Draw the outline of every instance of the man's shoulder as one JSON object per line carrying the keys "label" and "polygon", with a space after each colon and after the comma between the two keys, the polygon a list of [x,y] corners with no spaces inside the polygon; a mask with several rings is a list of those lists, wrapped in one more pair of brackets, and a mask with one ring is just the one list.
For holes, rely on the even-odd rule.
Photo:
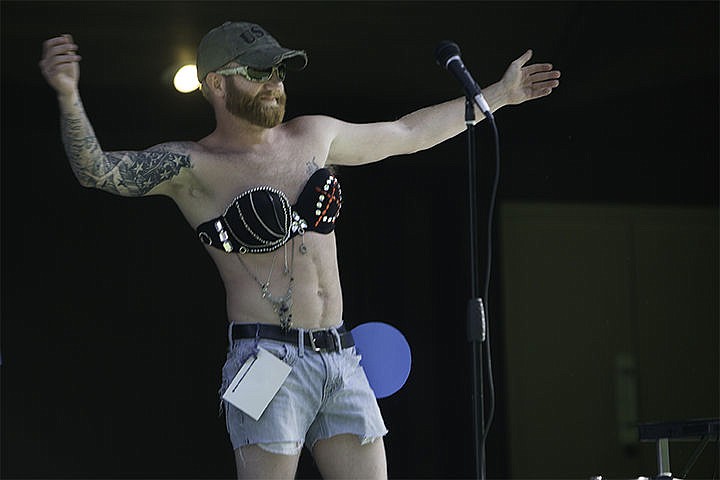
{"label": "man's shoulder", "polygon": [[204,148],[200,143],[192,141],[169,141],[167,142],[159,143],[147,149],[146,151],[167,152],[190,155],[190,154],[204,150]]}
{"label": "man's shoulder", "polygon": [[182,159],[183,166],[191,167],[208,154],[211,153],[206,146],[202,145],[202,141],[170,141],[161,143],[148,148],[144,152],[153,157]]}
{"label": "man's shoulder", "polygon": [[302,115],[304,116],[299,116],[287,121],[284,125],[288,128],[323,128],[338,122],[338,120],[332,117],[325,115]]}
{"label": "man's shoulder", "polygon": [[[338,135],[338,132],[342,130],[342,122],[332,117],[324,115],[305,115],[286,122],[283,138],[296,148],[300,146],[322,152],[329,152]],[[324,157],[322,164],[326,163]]]}

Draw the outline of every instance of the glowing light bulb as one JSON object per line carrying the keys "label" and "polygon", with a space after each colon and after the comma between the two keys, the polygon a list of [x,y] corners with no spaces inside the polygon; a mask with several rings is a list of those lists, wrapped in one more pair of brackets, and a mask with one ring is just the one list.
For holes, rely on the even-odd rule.
{"label": "glowing light bulb", "polygon": [[181,67],[175,74],[173,81],[174,86],[176,90],[182,93],[188,93],[198,89],[200,85],[197,80],[197,73],[196,66],[191,64]]}

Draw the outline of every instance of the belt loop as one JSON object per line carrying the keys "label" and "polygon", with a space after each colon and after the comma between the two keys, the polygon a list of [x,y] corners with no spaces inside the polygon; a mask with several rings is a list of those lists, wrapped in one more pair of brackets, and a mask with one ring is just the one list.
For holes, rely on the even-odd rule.
{"label": "belt loop", "polygon": [[234,321],[233,321],[229,324],[228,331],[228,340],[229,350],[232,350],[233,345],[232,330],[233,332]]}
{"label": "belt loop", "polygon": [[304,338],[305,330],[301,328],[298,328],[298,346],[299,356],[300,358],[304,357],[304,351],[305,353],[304,344]]}
{"label": "belt loop", "polygon": [[256,325],[256,331],[255,335],[253,348],[255,355],[257,355],[259,350],[260,332],[260,325],[258,322]]}
{"label": "belt loop", "polygon": [[342,347],[340,335],[337,330],[337,328],[333,328],[331,331],[334,337],[336,344],[335,342],[336,348],[336,352],[340,352],[342,349]]}

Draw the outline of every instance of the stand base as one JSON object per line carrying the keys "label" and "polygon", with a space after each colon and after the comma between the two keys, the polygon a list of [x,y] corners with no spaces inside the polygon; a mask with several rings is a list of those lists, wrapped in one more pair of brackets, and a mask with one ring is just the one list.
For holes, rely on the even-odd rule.
{"label": "stand base", "polygon": [[701,442],[689,460],[680,477],[681,478],[686,476],[709,441],[718,441],[718,433],[720,429],[720,419],[700,419],[683,421],[647,423],[638,425],[640,442],[656,441],[658,473],[657,479],[673,478],[670,467],[669,440],[682,441],[697,440]]}

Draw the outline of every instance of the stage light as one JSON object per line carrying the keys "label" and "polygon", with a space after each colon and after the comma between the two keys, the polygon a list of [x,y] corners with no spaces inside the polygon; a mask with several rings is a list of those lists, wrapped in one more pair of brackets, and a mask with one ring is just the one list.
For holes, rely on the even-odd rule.
{"label": "stage light", "polygon": [[182,93],[188,93],[198,89],[200,85],[197,80],[197,74],[196,65],[188,64],[180,68],[175,74],[173,80],[173,84],[176,89],[177,90]]}

